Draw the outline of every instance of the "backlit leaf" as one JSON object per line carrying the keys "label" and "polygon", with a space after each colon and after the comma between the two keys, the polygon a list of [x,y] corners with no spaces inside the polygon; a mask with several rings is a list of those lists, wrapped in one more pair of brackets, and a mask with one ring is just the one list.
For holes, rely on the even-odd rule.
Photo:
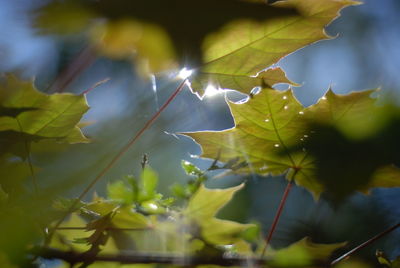
{"label": "backlit leaf", "polygon": [[66,93],[49,95],[39,92],[33,87],[32,82],[21,81],[13,76],[9,75],[2,80],[0,87],[0,95],[2,96],[0,106],[3,110],[12,109],[19,111],[11,115],[7,113],[0,114],[0,131],[10,131],[22,133],[31,137],[37,140],[50,138],[65,142],[72,143],[88,142],[77,125],[82,116],[89,108],[87,104],[85,96]]}
{"label": "backlit leaf", "polygon": [[145,167],[141,174],[142,192],[142,200],[140,201],[143,201],[154,198],[156,194],[156,189],[158,182],[158,176],[156,172],[150,168],[149,167]]}
{"label": "backlit leaf", "polygon": [[188,161],[184,160],[182,160],[181,163],[182,168],[183,168],[187,175],[198,176],[204,175],[203,174],[203,172],[196,166],[192,163]]}
{"label": "backlit leaf", "polygon": [[243,184],[238,186],[226,189],[207,189],[202,185],[189,201],[187,207],[183,212],[189,221],[193,221],[199,225],[202,237],[208,242],[214,244],[231,244],[241,240],[240,234],[247,229],[254,225],[248,224],[242,224],[232,221],[217,219],[215,216],[219,210],[227,204],[232,198],[235,193],[243,187]]}
{"label": "backlit leaf", "polygon": [[113,202],[104,200],[98,200],[88,204],[83,208],[102,216],[102,217],[112,212],[115,213],[114,214],[111,220],[111,225],[120,228],[135,228],[140,229],[149,227],[151,221],[143,215],[139,213],[135,212],[132,206],[127,206],[121,207],[117,204]]}
{"label": "backlit leaf", "polygon": [[305,266],[310,265],[312,268],[311,264],[316,261],[324,261],[328,259],[334,251],[344,246],[346,243],[324,244],[317,244],[312,242],[307,238],[305,238],[283,249],[278,250],[269,254],[273,259],[273,264],[279,266],[285,267],[296,266]]}
{"label": "backlit leaf", "polygon": [[[300,10],[301,15],[297,15],[269,20],[265,22],[245,21],[234,22],[224,26],[223,30],[208,36],[203,44],[204,54],[204,64],[195,71],[192,83],[193,91],[203,93],[206,85],[210,83],[217,87],[234,89],[248,94],[253,87],[269,84],[263,73],[257,74],[266,68],[276,63],[283,57],[295,51],[300,48],[320,40],[329,38],[324,31],[324,27],[337,17],[340,10],[346,6],[356,4],[356,2],[345,0],[290,0],[279,2],[278,6],[294,7]],[[288,82],[282,75],[276,77],[275,83]]]}
{"label": "backlit leaf", "polygon": [[[398,144],[394,138],[398,132],[397,121],[386,127],[372,122],[382,121],[382,113],[369,114],[373,111],[378,111],[374,104],[375,100],[370,98],[371,91],[357,92],[346,95],[338,95],[330,91],[316,104],[305,109],[293,96],[292,91],[279,91],[266,88],[253,98],[243,104],[229,104],[235,123],[235,128],[222,131],[210,131],[190,133],[185,133],[201,145],[204,157],[227,162],[233,159],[239,158],[239,162],[244,161],[249,165],[235,171],[242,173],[252,173],[277,175],[287,173],[288,180],[294,178],[295,182],[311,191],[316,198],[324,191],[330,192],[337,200],[342,199],[354,191],[368,192],[371,187],[393,187],[400,186],[399,173],[396,167],[390,166],[398,157]],[[390,133],[390,137],[382,136],[374,137],[369,140],[360,140],[367,132],[382,135]],[[390,143],[392,148],[382,146],[383,139]],[[331,131],[332,127],[343,129],[343,133]],[[331,127],[325,128],[325,123]],[[344,137],[347,132],[350,137]]]}
{"label": "backlit leaf", "polygon": [[202,156],[207,158],[216,159],[227,163],[230,159],[239,158],[239,162],[246,161],[249,165],[238,170],[236,172],[248,173],[252,172],[264,175],[269,174],[277,175],[282,174],[290,169],[300,169],[296,177],[296,182],[314,192],[318,195],[322,189],[320,185],[313,177],[309,178],[311,165],[309,160],[305,159],[305,152],[295,153],[289,153],[286,148],[292,144],[296,144],[303,138],[306,124],[302,118],[304,115],[304,108],[294,97],[291,90],[283,91],[279,91],[271,89],[264,89],[254,98],[243,104],[238,104],[230,103],[229,105],[235,121],[235,127],[224,131],[209,131],[190,133],[184,133],[191,137],[202,146]]}
{"label": "backlit leaf", "polygon": [[[141,61],[147,58],[152,72],[164,71],[166,67],[171,68],[171,59],[176,60],[182,65],[198,66],[202,61],[202,43],[208,34],[219,30],[226,23],[237,20],[266,21],[274,18],[296,14],[295,10],[273,7],[262,1],[243,1],[223,0],[215,1],[211,0],[195,1],[178,0],[166,1],[162,0],[140,1],[115,0],[111,2],[106,0],[94,1],[82,1],[77,0],[65,2],[55,2],[44,7],[39,13],[37,24],[43,28],[60,32],[65,32],[66,27],[71,30],[80,30],[76,22],[81,22],[81,30],[95,20],[92,18],[107,18],[105,35],[102,50],[109,54],[127,56],[126,52],[136,52]],[[76,18],[75,22],[71,22],[71,18]]]}
{"label": "backlit leaf", "polygon": [[112,183],[107,186],[107,195],[110,199],[114,200],[119,203],[128,204],[133,204],[134,200],[134,196],[133,192],[125,182],[121,180]]}
{"label": "backlit leaf", "polygon": [[207,189],[203,184],[199,189],[193,196],[190,200],[184,212],[185,215],[192,219],[201,221],[207,219],[214,217],[220,209],[226,205],[232,198],[235,192],[239,191],[243,186],[243,184],[238,186],[226,189]]}

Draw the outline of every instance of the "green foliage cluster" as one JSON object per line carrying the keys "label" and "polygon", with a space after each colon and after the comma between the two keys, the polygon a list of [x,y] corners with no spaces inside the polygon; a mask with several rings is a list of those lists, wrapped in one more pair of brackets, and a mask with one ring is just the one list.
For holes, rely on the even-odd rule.
{"label": "green foliage cluster", "polygon": [[[317,200],[323,193],[336,202],[342,202],[355,191],[366,193],[373,187],[400,187],[399,152],[399,110],[391,105],[376,105],[372,90],[339,95],[330,90],[314,105],[306,108],[296,100],[291,89],[279,91],[272,87],[281,83],[296,86],[275,63],[285,56],[308,44],[328,38],[323,28],[338,16],[340,9],[357,3],[345,0],[294,0],[280,1],[272,6],[260,1],[192,1],[193,8],[202,12],[187,13],[187,1],[145,1],[130,6],[126,1],[55,1],[38,11],[37,25],[46,31],[67,32],[84,31],[98,53],[115,58],[134,58],[144,73],[162,71],[183,64],[188,57],[195,71],[189,81],[194,92],[202,95],[210,83],[219,88],[236,90],[249,95],[248,102],[228,103],[236,126],[228,130],[185,133],[201,145],[203,157],[216,160],[208,170],[202,170],[186,160],[181,164],[188,177],[187,184],[173,184],[171,197],[165,197],[157,191],[158,174],[144,162],[140,177],[127,176],[121,180],[108,184],[106,198],[95,195],[90,201],[58,199],[37,186],[37,168],[32,165],[31,156],[36,150],[49,151],[60,143],[85,143],[90,141],[80,132],[79,121],[88,108],[85,96],[66,93],[44,94],[35,89],[32,84],[8,75],[1,77],[0,85],[0,229],[5,232],[0,241],[0,267],[27,267],[40,265],[36,255],[48,257],[42,250],[51,248],[65,253],[55,257],[80,267],[119,267],[120,264],[95,262],[97,256],[126,252],[170,255],[181,258],[182,263],[171,263],[170,267],[197,265],[184,258],[197,258],[217,266],[213,261],[238,257],[244,260],[262,260],[265,267],[318,267],[326,265],[333,252],[345,244],[315,244],[306,238],[282,250],[268,249],[265,257],[263,252],[266,245],[258,225],[219,219],[217,214],[245,184],[223,189],[209,189],[205,187],[209,171],[222,168],[242,174],[281,175],[310,191]],[[391,261],[379,253],[378,260],[387,267],[398,267],[398,260]],[[176,17],[170,18],[164,10],[167,4],[176,8]],[[369,267],[359,263],[342,263],[340,267]],[[130,264],[125,267],[160,267],[155,264]],[[208,23],[203,23],[203,13],[209,12]],[[30,176],[34,186],[26,180]],[[60,221],[67,212],[68,218]],[[247,263],[250,268],[257,264]]]}

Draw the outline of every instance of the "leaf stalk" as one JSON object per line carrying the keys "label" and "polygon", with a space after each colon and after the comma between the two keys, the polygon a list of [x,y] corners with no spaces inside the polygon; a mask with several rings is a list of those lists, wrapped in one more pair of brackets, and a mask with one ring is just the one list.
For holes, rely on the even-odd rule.
{"label": "leaf stalk", "polygon": [[294,182],[294,179],[299,169],[294,169],[294,172],[292,177],[288,182],[283,194],[278,208],[267,236],[265,239],[265,244],[261,254],[261,258],[264,257],[266,252],[267,248],[271,241],[276,228],[282,213],[287,200],[289,194]]}
{"label": "leaf stalk", "polygon": [[344,254],[338,258],[331,262],[331,266],[332,266],[345,259],[362,249],[371,244],[377,240],[388,234],[396,229],[400,227],[400,222],[392,226],[380,233],[371,238],[363,243]]}

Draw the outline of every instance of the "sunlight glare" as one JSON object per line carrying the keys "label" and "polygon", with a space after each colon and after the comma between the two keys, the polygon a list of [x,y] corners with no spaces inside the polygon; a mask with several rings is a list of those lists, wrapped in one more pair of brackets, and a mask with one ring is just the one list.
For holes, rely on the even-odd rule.
{"label": "sunlight glare", "polygon": [[191,76],[193,72],[193,70],[188,70],[185,66],[183,69],[182,68],[178,74],[178,77],[183,80]]}
{"label": "sunlight glare", "polygon": [[205,90],[204,96],[207,97],[212,97],[220,93],[223,90],[221,90],[217,88],[213,85],[212,84],[208,84],[208,85]]}

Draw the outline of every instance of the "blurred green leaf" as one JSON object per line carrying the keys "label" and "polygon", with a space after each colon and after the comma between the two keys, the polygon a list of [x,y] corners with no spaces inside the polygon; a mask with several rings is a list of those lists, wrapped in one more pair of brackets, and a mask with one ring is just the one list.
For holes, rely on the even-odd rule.
{"label": "blurred green leaf", "polygon": [[160,206],[159,202],[157,202],[149,200],[141,203],[141,207],[146,213],[151,214],[161,214],[166,212],[166,209],[162,206]]}
{"label": "blurred green leaf", "polygon": [[149,167],[147,165],[143,170],[141,176],[141,180],[142,188],[140,193],[141,193],[139,202],[140,201],[144,201],[155,198],[157,193],[156,189],[158,182],[158,176],[156,172]]}
{"label": "blurred green leaf", "polygon": [[131,207],[123,207],[125,208],[120,208],[116,211],[114,216],[112,220],[112,225],[118,228],[144,229],[149,228],[152,224],[150,219],[141,214],[134,211],[133,211]]}
{"label": "blurred green leaf", "polygon": [[[62,33],[85,28],[89,23],[91,18],[105,18],[109,20],[99,32],[104,34],[101,39],[97,38],[99,34],[95,35],[96,42],[106,54],[127,56],[136,52],[141,61],[147,58],[150,71],[156,72],[172,68],[171,61],[177,61],[175,56],[177,53],[179,63],[185,65],[198,66],[204,58],[201,51],[205,37],[209,34],[220,30],[222,26],[229,22],[238,20],[264,23],[272,19],[298,14],[295,10],[287,8],[280,8],[268,5],[261,1],[244,1],[224,0],[214,1],[210,0],[196,1],[174,0],[170,1],[158,0],[139,2],[132,2],[125,0],[118,0],[110,2],[105,0],[95,1],[76,1],[54,2],[37,11],[39,15],[36,24],[43,29],[52,30]],[[208,20],[203,20],[206,15]]]}
{"label": "blurred green leaf", "polygon": [[338,264],[334,266],[337,268],[370,268],[375,267],[361,261],[347,260],[345,260],[341,262]]}
{"label": "blurred green leaf", "polygon": [[149,226],[150,222],[145,216],[135,211],[133,205],[120,207],[115,201],[105,200],[99,200],[95,201],[90,203],[83,207],[83,209],[87,209],[88,211],[98,215],[103,216],[102,217],[111,213],[114,213],[111,222],[113,226],[120,228],[139,228],[137,229],[145,228]]}
{"label": "blurred green leaf", "polygon": [[285,248],[266,254],[273,258],[273,264],[279,266],[285,267],[296,266],[305,266],[310,265],[312,268],[312,263],[316,261],[323,261],[328,260],[332,253],[336,250],[344,246],[347,243],[323,244],[318,244],[311,242],[309,238],[305,238]]}
{"label": "blurred green leaf", "polygon": [[198,176],[202,176],[203,174],[203,172],[196,166],[192,163],[188,161],[184,160],[182,160],[181,163],[182,168],[183,168],[187,175]]}
{"label": "blurred green leaf", "polygon": [[4,268],[17,268],[19,267],[15,265],[10,262],[7,256],[7,255],[0,251],[0,266]]}
{"label": "blurred green leaf", "polygon": [[135,200],[134,199],[134,195],[132,190],[124,181],[120,180],[115,182],[108,184],[107,189],[107,195],[110,199],[114,200],[119,203],[126,204],[133,204]]}
{"label": "blurred green leaf", "polygon": [[241,233],[241,237],[245,240],[249,242],[256,242],[260,239],[261,235],[261,225],[257,223],[252,223],[253,225]]}
{"label": "blurred green leaf", "polygon": [[21,81],[11,75],[7,75],[0,81],[0,120],[0,145],[3,149],[1,153],[10,152],[20,156],[26,156],[27,152],[26,143],[46,139],[53,139],[59,142],[76,143],[88,142],[77,125],[82,116],[89,108],[83,95],[75,95],[67,93],[59,94],[47,95],[36,90],[30,81]]}
{"label": "blurred green leaf", "polygon": [[190,199],[186,208],[183,212],[183,214],[189,221],[193,221],[199,225],[202,237],[208,242],[217,245],[231,244],[241,240],[241,233],[252,226],[251,224],[242,224],[232,221],[217,219],[215,216],[219,210],[227,204],[232,198],[235,193],[243,187],[243,183],[242,185],[226,189],[207,189],[202,184],[195,194]]}
{"label": "blurred green leaf", "polygon": [[[9,197],[13,199],[20,197],[22,195],[26,195],[27,191],[25,188],[25,182],[27,178],[31,175],[30,167],[29,167],[28,163],[19,161],[11,161],[4,159],[0,159],[0,184],[2,188],[5,192],[10,194]],[[35,173],[39,168],[33,167]]]}
{"label": "blurred green leaf", "polygon": [[187,206],[183,214],[192,219],[200,221],[204,221],[209,219],[215,216],[219,210],[227,204],[232,198],[235,192],[236,192],[245,186],[242,183],[241,185],[234,187],[226,189],[207,189],[204,185],[200,186],[199,190],[195,193],[189,201]]}
{"label": "blurred green leaf", "polygon": [[1,206],[6,203],[6,202],[8,198],[8,194],[5,192],[4,191],[1,185],[0,186],[0,206]]}
{"label": "blurred green leaf", "polygon": [[186,198],[187,196],[186,187],[180,184],[176,183],[172,185],[171,190],[173,195],[178,198]]}

